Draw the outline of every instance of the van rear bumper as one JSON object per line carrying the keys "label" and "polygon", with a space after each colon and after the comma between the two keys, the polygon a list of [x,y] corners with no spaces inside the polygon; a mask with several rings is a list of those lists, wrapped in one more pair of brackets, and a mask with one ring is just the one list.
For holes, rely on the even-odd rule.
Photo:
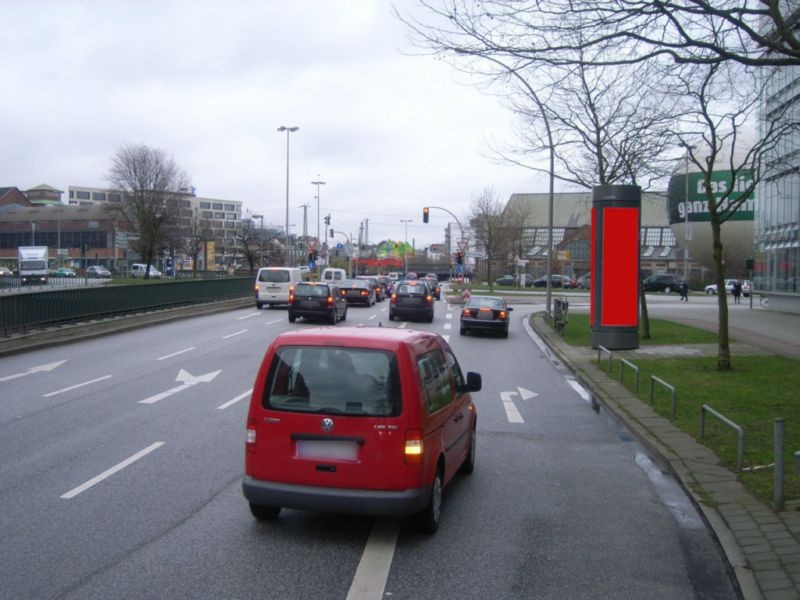
{"label": "van rear bumper", "polygon": [[368,490],[324,487],[268,482],[245,476],[243,480],[243,490],[245,498],[250,502],[257,505],[287,508],[319,512],[350,513],[381,516],[407,515],[422,511],[430,500],[431,486],[426,486],[421,488],[402,490]]}

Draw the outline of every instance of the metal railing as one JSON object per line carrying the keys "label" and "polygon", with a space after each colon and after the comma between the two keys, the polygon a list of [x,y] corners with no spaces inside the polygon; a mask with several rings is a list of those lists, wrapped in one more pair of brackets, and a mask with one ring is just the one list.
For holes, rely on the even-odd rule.
{"label": "metal railing", "polygon": [[598,345],[597,349],[598,351],[598,356],[597,360],[599,364],[601,361],[601,356],[603,352],[608,353],[608,372],[611,372],[612,368],[612,364],[613,356],[612,352],[608,349],[601,345]]}
{"label": "metal railing", "polygon": [[741,473],[744,459],[745,437],[745,433],[743,428],[706,404],[701,405],[700,428],[700,439],[703,440],[705,431],[705,414],[710,413],[725,424],[736,431],[738,435],[737,462],[737,471]]}
{"label": "metal railing", "polygon": [[654,375],[650,375],[650,386],[649,401],[651,406],[653,405],[654,397],[654,384],[657,383],[670,390],[671,394],[672,407],[671,420],[674,421],[676,417],[677,392],[675,387],[662,379]]}
{"label": "metal railing", "polygon": [[628,366],[635,371],[636,375],[636,383],[635,390],[638,395],[640,387],[640,368],[626,359],[622,358],[620,366],[620,382],[624,384],[624,368],[626,364]]}
{"label": "metal railing", "polygon": [[244,297],[252,294],[253,281],[251,277],[221,279],[173,281],[141,285],[102,285],[83,287],[65,287],[0,295],[0,334],[7,335],[62,323],[113,316],[128,313]]}

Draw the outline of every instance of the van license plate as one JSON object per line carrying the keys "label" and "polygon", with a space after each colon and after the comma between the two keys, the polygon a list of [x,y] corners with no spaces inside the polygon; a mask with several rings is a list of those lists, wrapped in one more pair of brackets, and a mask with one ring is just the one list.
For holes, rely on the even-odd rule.
{"label": "van license plate", "polygon": [[355,461],[358,457],[358,446],[357,442],[348,440],[298,440],[296,444],[296,449],[297,457],[311,459],[326,459]]}

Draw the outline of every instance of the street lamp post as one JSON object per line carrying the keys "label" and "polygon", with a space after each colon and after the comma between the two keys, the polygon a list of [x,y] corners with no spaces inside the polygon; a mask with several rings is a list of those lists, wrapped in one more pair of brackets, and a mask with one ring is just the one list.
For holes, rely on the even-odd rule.
{"label": "street lamp post", "polygon": [[324,185],[327,183],[321,180],[319,174],[316,181],[312,181],[311,184],[317,186],[317,197],[316,195],[317,203],[317,233],[316,237],[317,241],[317,244],[321,244],[320,235],[320,201],[321,203],[320,194],[320,185]]}
{"label": "street lamp post", "polygon": [[404,246],[403,251],[404,257],[404,274],[408,274],[407,257],[407,227],[408,223],[413,221],[410,219],[404,219],[399,221],[405,225]]}
{"label": "street lamp post", "polygon": [[289,259],[289,187],[289,134],[298,131],[300,127],[294,126],[287,127],[282,125],[276,130],[280,132],[286,131],[286,203],[285,214],[286,256],[286,266],[291,266]]}
{"label": "street lamp post", "polygon": [[689,222],[688,218],[690,202],[689,201],[689,193],[690,189],[689,182],[689,171],[690,151],[697,147],[684,143],[680,144],[685,147],[685,187],[684,210],[684,256],[683,277],[685,282],[689,283],[689,256],[688,243],[692,237],[689,227]]}
{"label": "street lamp post", "polygon": [[260,219],[259,244],[260,258],[260,262],[259,266],[264,266],[264,240],[263,219],[263,215],[257,214],[253,214],[251,218],[256,218]]}

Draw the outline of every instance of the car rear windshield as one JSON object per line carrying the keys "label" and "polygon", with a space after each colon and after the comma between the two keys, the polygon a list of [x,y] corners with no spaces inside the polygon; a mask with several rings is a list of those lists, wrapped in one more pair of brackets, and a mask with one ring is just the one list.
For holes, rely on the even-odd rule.
{"label": "car rear windshield", "polygon": [[262,400],[263,407],[275,410],[328,414],[342,414],[373,417],[394,417],[400,415],[402,410],[400,382],[395,356],[392,352],[379,350],[324,346],[284,346],[277,349],[270,366]]}
{"label": "car rear windshield", "polygon": [[488,308],[500,310],[505,308],[503,300],[498,298],[480,297],[471,297],[467,304],[467,308]]}
{"label": "car rear windshield", "polygon": [[298,284],[294,292],[296,296],[302,296],[325,297],[329,294],[329,289],[327,285]]}
{"label": "car rear windshield", "polygon": [[397,293],[401,295],[423,295],[427,293],[427,290],[421,282],[420,284],[402,284],[397,288]]}
{"label": "car rear windshield", "polygon": [[258,276],[259,282],[276,283],[285,283],[290,281],[289,272],[285,270],[268,270],[266,271],[260,271]]}

